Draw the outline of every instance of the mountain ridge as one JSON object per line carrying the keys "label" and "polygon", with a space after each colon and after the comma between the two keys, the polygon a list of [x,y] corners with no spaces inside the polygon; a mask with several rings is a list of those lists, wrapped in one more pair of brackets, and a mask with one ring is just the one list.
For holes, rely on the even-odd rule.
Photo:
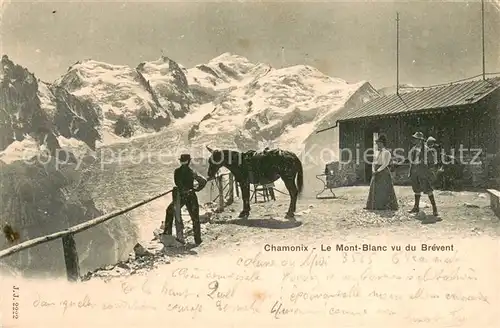
{"label": "mountain ridge", "polygon": [[[205,160],[192,165],[202,173],[206,172],[206,145],[242,150],[262,148],[266,146],[285,148],[300,153],[306,147],[316,146],[315,151],[336,146],[337,140],[327,133],[315,135],[314,131],[333,122],[339,113],[348,110],[378,95],[368,82],[350,84],[341,79],[329,77],[312,67],[300,65],[279,69],[260,63],[252,63],[244,57],[225,53],[204,64],[188,69],[166,57],[132,67],[85,60],[74,63],[64,75],[52,83],[41,81],[25,68],[15,64],[7,57],[2,58],[0,94],[0,182],[2,193],[0,200],[1,216],[7,218],[10,225],[19,231],[21,241],[58,231],[125,206],[170,188],[173,184],[172,173],[178,162],[177,157],[180,152],[189,151],[194,158]],[[144,231],[144,221],[155,223],[163,220],[164,210],[158,202],[126,214],[127,218],[110,222],[88,231],[88,235],[80,237],[78,247],[89,255],[82,256],[82,269],[89,270],[125,257]],[[64,272],[63,257],[48,246],[12,257],[7,263],[13,267],[47,273]],[[304,173],[308,176],[323,171],[324,163],[304,161]],[[50,156],[72,156],[78,163],[59,164]],[[209,187],[199,193],[200,201],[212,200]],[[304,194],[313,189],[311,179],[305,179]],[[5,242],[0,242],[0,248],[9,247]]]}
{"label": "mountain ridge", "polygon": [[[186,148],[201,141],[232,148],[256,148],[259,143],[273,141],[283,148],[303,143],[314,130],[323,125],[322,119],[339,109],[359,88],[368,89],[369,99],[377,93],[367,80],[351,84],[341,79],[329,77],[312,66],[298,65],[276,69],[267,64],[250,62],[247,58],[229,53],[224,53],[207,62],[188,69],[165,56],[153,61],[141,62],[135,67],[105,63],[91,59],[79,60],[69,67],[66,73],[51,83],[39,80],[27,69],[15,64],[5,54],[2,59],[2,95],[13,88],[19,94],[27,94],[25,88],[37,91],[32,100],[40,103],[36,108],[44,119],[42,132],[21,130],[13,148],[18,149],[35,145],[48,149],[52,155],[69,144],[72,151],[78,149],[86,155],[100,147],[150,135],[178,125],[182,127]],[[21,103],[16,103],[16,97],[11,97],[10,110],[4,112],[0,125],[13,131],[12,117],[23,115],[26,110]],[[14,142],[4,135],[4,141],[0,145],[0,160],[5,159],[6,148]],[[13,65],[24,71],[24,75],[13,75],[8,67]],[[298,128],[305,130],[299,133]]]}

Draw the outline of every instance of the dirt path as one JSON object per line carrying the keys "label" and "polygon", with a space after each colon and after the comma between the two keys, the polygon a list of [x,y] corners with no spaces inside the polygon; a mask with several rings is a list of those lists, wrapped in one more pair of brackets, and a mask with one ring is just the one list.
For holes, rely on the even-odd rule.
{"label": "dirt path", "polygon": [[[204,225],[204,244],[180,255],[178,248],[168,248],[167,256],[139,258],[148,265],[127,264],[141,266],[132,274],[124,274],[123,266],[117,265],[102,274],[104,279],[92,279],[81,284],[69,284],[62,279],[41,284],[34,281],[23,281],[22,327],[32,326],[37,321],[59,326],[66,322],[74,327],[103,326],[103,322],[122,327],[162,327],[170,325],[233,327],[236,321],[240,327],[254,327],[260,324],[270,327],[331,327],[332,323],[344,327],[498,327],[498,249],[499,221],[488,206],[489,200],[485,195],[471,192],[436,196],[443,218],[441,223],[424,225],[405,212],[412,206],[412,193],[409,187],[396,188],[402,208],[393,215],[363,211],[367,186],[335,190],[343,199],[331,200],[301,199],[298,208],[298,225],[282,219],[289,200],[279,195],[279,201],[253,205],[251,217],[246,221],[234,220],[242,206],[238,201],[219,217]],[[440,243],[454,246],[453,252],[395,251],[392,245],[415,245],[422,243]],[[389,251],[375,252],[352,252],[336,251],[336,245],[362,243],[386,245]],[[310,250],[297,252],[265,252],[262,246],[265,242],[281,245],[308,245]],[[51,308],[32,305],[40,303],[40,295],[54,304]],[[8,287],[21,282],[1,281]],[[332,251],[323,251],[323,245],[331,245]],[[90,307],[80,308],[83,299]]]}
{"label": "dirt path", "polygon": [[[407,211],[413,206],[413,194],[410,187],[396,187],[400,209],[396,212],[364,210],[368,187],[348,187],[335,189],[338,199],[322,200],[303,198],[298,203],[295,222],[283,219],[289,203],[287,196],[279,194],[275,202],[252,204],[251,216],[246,220],[236,218],[242,207],[241,201],[237,200],[222,213],[214,215],[209,221],[202,224],[202,233],[203,243],[195,248],[193,242],[192,227],[188,214],[183,211],[188,247],[165,247],[157,256],[151,257],[146,261],[130,258],[125,271],[120,269],[111,275],[109,273],[121,264],[108,266],[89,273],[89,278],[97,276],[116,277],[134,272],[155,270],[157,266],[166,263],[183,261],[187,258],[203,258],[208,255],[221,256],[231,254],[242,254],[255,247],[261,248],[266,243],[284,245],[314,244],[320,240],[332,242],[360,239],[365,240],[382,238],[388,241],[398,239],[404,242],[409,239],[426,240],[452,239],[456,240],[472,237],[491,237],[497,241],[500,234],[500,222],[490,209],[489,198],[486,193],[468,192],[436,192],[436,199],[443,221],[433,224],[423,224]],[[148,211],[149,217],[143,216],[141,221],[145,246],[151,241],[154,230],[159,228],[161,221],[157,219],[164,210],[164,204],[158,203]],[[422,196],[421,209],[428,214],[432,211],[427,199]],[[153,244],[155,249],[163,246],[156,240]]]}
{"label": "dirt path", "polygon": [[[250,219],[240,220],[236,218],[242,206],[241,201],[237,200],[225,212],[208,224],[203,244],[196,250],[200,253],[215,252],[226,247],[239,248],[249,245],[282,241],[294,243],[313,238],[342,238],[350,235],[361,236],[376,236],[382,234],[395,234],[403,236],[409,234],[414,237],[424,237],[448,235],[452,234],[458,237],[476,236],[484,234],[500,236],[500,223],[489,207],[489,198],[486,193],[468,192],[436,192],[437,202],[443,221],[435,224],[424,225],[407,212],[413,206],[413,195],[410,187],[396,187],[400,208],[396,213],[363,211],[369,187],[347,187],[337,189],[336,194],[340,199],[325,200],[309,199],[300,199],[297,208],[297,224],[283,219],[288,205],[287,197],[279,194],[276,202],[253,204]],[[428,199],[424,196],[422,200],[422,210],[428,214],[432,212]]]}

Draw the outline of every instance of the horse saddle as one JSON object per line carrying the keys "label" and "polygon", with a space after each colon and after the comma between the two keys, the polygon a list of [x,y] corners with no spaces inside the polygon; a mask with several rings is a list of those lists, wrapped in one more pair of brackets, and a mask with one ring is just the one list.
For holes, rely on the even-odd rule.
{"label": "horse saddle", "polygon": [[280,160],[275,156],[281,154],[281,150],[277,149],[271,149],[267,148],[262,151],[257,151],[251,150],[245,153],[245,162],[247,167],[249,178],[249,182],[253,184],[258,184],[262,185],[271,183],[275,181],[280,177],[273,164]]}

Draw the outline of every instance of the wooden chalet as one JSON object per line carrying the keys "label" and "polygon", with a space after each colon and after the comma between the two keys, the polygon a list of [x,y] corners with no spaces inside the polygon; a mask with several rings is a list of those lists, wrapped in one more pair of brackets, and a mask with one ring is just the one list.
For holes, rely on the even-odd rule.
{"label": "wooden chalet", "polygon": [[[378,97],[345,114],[338,119],[340,156],[343,162],[349,161],[349,151],[352,159],[356,164],[352,167],[357,182],[369,182],[371,178],[371,166],[368,162],[373,158],[373,153],[368,150],[374,148],[374,139],[383,132],[387,137],[389,149],[403,148],[406,156],[411,146],[411,135],[417,131],[423,132],[426,137],[433,136],[448,154],[454,149],[457,156],[461,144],[466,156],[474,156],[474,149],[481,149],[481,165],[466,169],[463,178],[463,185],[491,184],[492,179],[498,178],[498,159],[500,155],[500,78],[459,83]],[[405,172],[401,176],[407,176],[408,164],[396,163],[396,171]],[[404,183],[404,178],[396,181]]]}

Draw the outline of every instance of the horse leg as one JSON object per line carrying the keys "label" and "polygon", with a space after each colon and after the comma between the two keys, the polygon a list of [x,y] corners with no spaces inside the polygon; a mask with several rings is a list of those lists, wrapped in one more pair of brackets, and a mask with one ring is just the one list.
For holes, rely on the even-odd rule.
{"label": "horse leg", "polygon": [[296,204],[298,196],[298,189],[295,183],[294,178],[282,178],[289,193],[290,197],[290,202],[288,211],[286,214],[286,218],[294,218],[294,213],[296,209]]}
{"label": "horse leg", "polygon": [[241,184],[240,184],[243,203],[243,210],[240,212],[239,217],[242,218],[248,218],[250,210],[250,187],[248,183],[243,183]]}

